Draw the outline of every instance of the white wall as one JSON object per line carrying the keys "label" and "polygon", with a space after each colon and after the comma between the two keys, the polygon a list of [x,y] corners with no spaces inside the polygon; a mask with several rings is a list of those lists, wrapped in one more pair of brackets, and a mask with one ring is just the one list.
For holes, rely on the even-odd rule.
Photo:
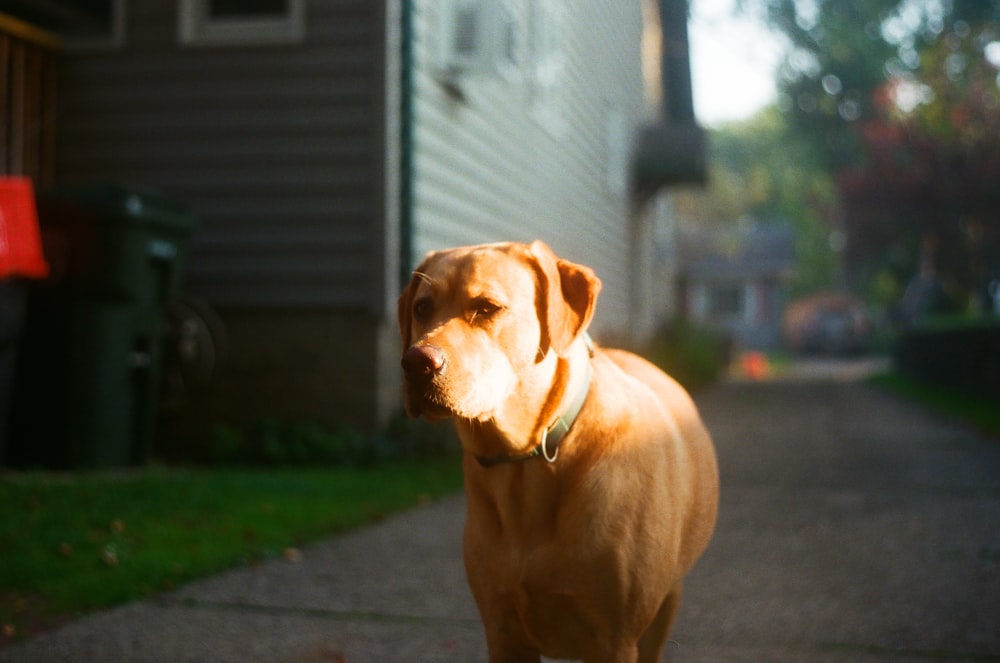
{"label": "white wall", "polygon": [[[630,281],[638,263],[633,237],[634,223],[630,217],[627,174],[631,137],[643,114],[643,89],[640,52],[642,29],[641,1],[569,0],[512,0],[506,3],[519,27],[518,67],[504,75],[468,73],[448,78],[439,68],[441,15],[450,0],[418,0],[414,6],[415,46],[414,99],[414,164],[413,263],[429,249],[488,241],[544,239],[563,257],[594,267],[604,285],[594,325],[596,335],[628,336],[636,294]],[[544,6],[555,19],[547,57],[541,57],[537,31],[539,11]]]}

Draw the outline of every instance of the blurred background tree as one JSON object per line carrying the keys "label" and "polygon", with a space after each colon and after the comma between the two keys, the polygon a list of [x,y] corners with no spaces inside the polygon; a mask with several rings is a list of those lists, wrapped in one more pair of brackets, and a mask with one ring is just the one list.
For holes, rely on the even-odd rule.
{"label": "blurred background tree", "polygon": [[837,281],[839,270],[838,252],[830,248],[839,242],[831,216],[836,207],[836,189],[834,180],[822,163],[822,155],[799,133],[790,128],[783,113],[771,106],[745,122],[734,123],[709,131],[709,188],[681,190],[675,197],[675,211],[682,222],[698,227],[733,224],[743,219],[788,223],[795,232],[798,268],[791,286],[793,295],[830,287]]}
{"label": "blurred background tree", "polygon": [[989,286],[1000,274],[1000,0],[742,0],[743,10],[756,13],[787,39],[787,58],[780,72],[778,112],[767,110],[747,124],[713,132],[713,155],[719,162],[719,183],[740,174],[745,201],[741,212],[763,217],[778,216],[792,222],[798,232],[800,271],[798,289],[836,282],[838,255],[848,286],[885,307],[899,301],[915,282],[933,281],[953,310],[987,307]]}
{"label": "blurred background tree", "polygon": [[936,279],[945,298],[936,305],[953,311],[990,306],[989,286],[1000,274],[1000,37],[996,22],[981,12],[992,3],[980,2],[963,15],[956,11],[969,3],[957,3],[939,32],[925,38],[914,66],[897,71],[875,93],[875,115],[860,129],[862,161],[855,167],[841,171],[839,179],[850,240],[846,257],[853,272],[898,291],[917,267],[918,279]]}

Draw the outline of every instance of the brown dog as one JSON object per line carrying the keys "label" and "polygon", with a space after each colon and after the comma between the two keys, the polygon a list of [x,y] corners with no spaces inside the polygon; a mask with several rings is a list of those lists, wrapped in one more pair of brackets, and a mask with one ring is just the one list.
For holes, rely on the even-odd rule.
{"label": "brown dog", "polygon": [[453,419],[462,444],[467,506],[464,542],[466,574],[485,626],[490,662],[538,662],[540,655],[596,662],[658,662],[680,599],[682,579],[708,544],[715,524],[718,492],[716,461],[711,441],[689,396],[677,383],[643,359],[619,350],[594,349],[586,333],[601,283],[590,269],[557,258],[544,243],[492,244],[429,253],[398,300],[398,313],[403,342],[404,399],[408,415]]}

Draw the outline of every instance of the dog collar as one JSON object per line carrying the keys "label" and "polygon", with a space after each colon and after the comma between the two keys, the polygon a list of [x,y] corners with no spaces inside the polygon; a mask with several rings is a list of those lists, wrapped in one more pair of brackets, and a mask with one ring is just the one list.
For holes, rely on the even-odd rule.
{"label": "dog collar", "polygon": [[[486,457],[476,456],[477,462],[483,467],[488,468],[500,464],[518,462],[541,456],[550,463],[554,463],[558,456],[559,445],[570,431],[584,405],[588,395],[593,371],[590,360],[586,363],[584,384],[566,411],[550,426],[543,433],[541,442],[530,451],[520,454],[504,454]],[[590,358],[594,357],[594,346],[589,334],[584,333],[584,340],[588,349]]]}

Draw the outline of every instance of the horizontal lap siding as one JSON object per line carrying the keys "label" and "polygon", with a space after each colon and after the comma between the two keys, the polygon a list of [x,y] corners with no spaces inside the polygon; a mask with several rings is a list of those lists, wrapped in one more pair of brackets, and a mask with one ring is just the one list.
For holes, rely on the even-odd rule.
{"label": "horizontal lap siding", "polygon": [[99,180],[123,182],[153,188],[189,203],[201,222],[192,239],[185,288],[222,307],[272,308],[276,307],[365,309],[377,298],[377,267],[381,262],[382,188],[382,125],[381,90],[384,86],[380,52],[384,38],[380,4],[363,0],[308,2],[305,42],[298,44],[259,47],[239,46],[181,48],[177,34],[176,2],[132,2],[127,5],[125,47],[113,51],[71,53],[62,70],[58,174],[62,183]]}
{"label": "horizontal lap siding", "polygon": [[[538,119],[530,85],[525,80],[486,75],[464,75],[457,79],[465,98],[457,101],[449,95],[434,69],[438,35],[438,12],[445,3],[427,0],[416,4],[415,138],[413,262],[429,250],[457,244],[542,238],[563,256],[592,266],[605,283],[595,324],[599,333],[625,334],[629,323],[631,239],[628,197],[610,191],[607,182],[607,121],[612,108],[624,113],[632,125],[638,124],[642,110],[642,85],[640,60],[641,4],[639,0],[609,3],[602,0],[564,0],[562,52],[565,58],[562,77],[548,99],[558,119],[555,128]],[[526,29],[530,0],[516,0],[509,4],[520,14],[522,28]]]}

